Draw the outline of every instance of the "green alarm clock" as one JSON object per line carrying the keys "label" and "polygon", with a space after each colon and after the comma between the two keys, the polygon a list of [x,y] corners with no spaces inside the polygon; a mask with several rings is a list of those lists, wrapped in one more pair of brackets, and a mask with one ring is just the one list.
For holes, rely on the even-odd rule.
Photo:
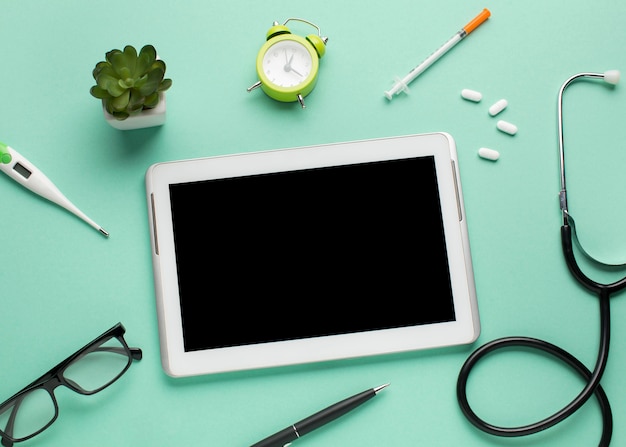
{"label": "green alarm clock", "polygon": [[[321,37],[320,29],[314,24],[303,19],[295,18],[289,18],[281,25],[276,21],[266,34],[266,41],[259,51],[256,62],[256,69],[259,80],[246,90],[249,92],[259,87],[270,97],[280,102],[299,102],[304,109],[304,99],[314,88],[318,79],[319,65],[319,60],[325,53],[328,37]],[[292,34],[286,24],[290,21],[296,21],[303,22],[317,29],[318,34],[311,34],[304,37]]]}

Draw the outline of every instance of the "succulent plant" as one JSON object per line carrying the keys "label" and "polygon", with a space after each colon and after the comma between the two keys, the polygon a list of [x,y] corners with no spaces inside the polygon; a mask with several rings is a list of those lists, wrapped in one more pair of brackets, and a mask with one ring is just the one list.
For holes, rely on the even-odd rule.
{"label": "succulent plant", "polygon": [[124,120],[130,116],[143,110],[156,107],[159,101],[159,94],[170,88],[173,80],[164,78],[166,67],[165,62],[157,58],[156,49],[151,45],[144,46],[138,54],[134,46],[128,45],[122,50],[114,49],[106,53],[106,60],[97,63],[92,73],[97,85],[90,88],[90,94],[94,97],[102,100],[105,110],[119,120]]}

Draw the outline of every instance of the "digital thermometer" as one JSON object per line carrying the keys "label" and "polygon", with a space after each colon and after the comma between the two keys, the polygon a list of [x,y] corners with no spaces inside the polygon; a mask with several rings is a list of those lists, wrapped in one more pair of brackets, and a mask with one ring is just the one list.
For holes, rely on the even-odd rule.
{"label": "digital thermometer", "polygon": [[14,180],[35,193],[64,208],[72,213],[87,223],[102,234],[108,237],[109,233],[82,212],[60,192],[58,188],[44,174],[25,158],[11,147],[1,142],[0,143],[0,170]]}

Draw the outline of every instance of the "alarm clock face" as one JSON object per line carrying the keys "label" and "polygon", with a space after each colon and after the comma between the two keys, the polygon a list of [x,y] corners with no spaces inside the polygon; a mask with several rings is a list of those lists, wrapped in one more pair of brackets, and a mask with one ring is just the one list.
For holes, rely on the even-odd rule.
{"label": "alarm clock face", "polygon": [[313,56],[308,48],[297,40],[285,39],[277,42],[270,46],[263,56],[262,65],[262,70],[268,81],[278,87],[285,88],[297,87],[309,81],[310,77],[316,75],[312,70],[314,69]]}

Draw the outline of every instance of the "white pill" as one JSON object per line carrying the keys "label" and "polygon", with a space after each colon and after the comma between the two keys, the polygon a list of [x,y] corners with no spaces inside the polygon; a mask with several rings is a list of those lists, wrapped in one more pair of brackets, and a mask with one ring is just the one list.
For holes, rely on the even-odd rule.
{"label": "white pill", "polygon": [[488,111],[491,116],[494,116],[498,114],[504,110],[508,105],[508,101],[505,99],[501,99],[495,103],[490,107]]}
{"label": "white pill", "polygon": [[465,99],[475,102],[480,102],[482,98],[482,94],[480,92],[469,89],[463,89],[461,92],[461,96]]}
{"label": "white pill", "polygon": [[499,120],[497,123],[497,128],[503,132],[508,133],[506,134],[514,135],[516,134],[518,130],[517,126],[509,122],[503,120]]}
{"label": "white pill", "polygon": [[478,150],[478,155],[482,158],[494,161],[498,160],[498,159],[500,155],[498,151],[491,149],[483,147]]}

